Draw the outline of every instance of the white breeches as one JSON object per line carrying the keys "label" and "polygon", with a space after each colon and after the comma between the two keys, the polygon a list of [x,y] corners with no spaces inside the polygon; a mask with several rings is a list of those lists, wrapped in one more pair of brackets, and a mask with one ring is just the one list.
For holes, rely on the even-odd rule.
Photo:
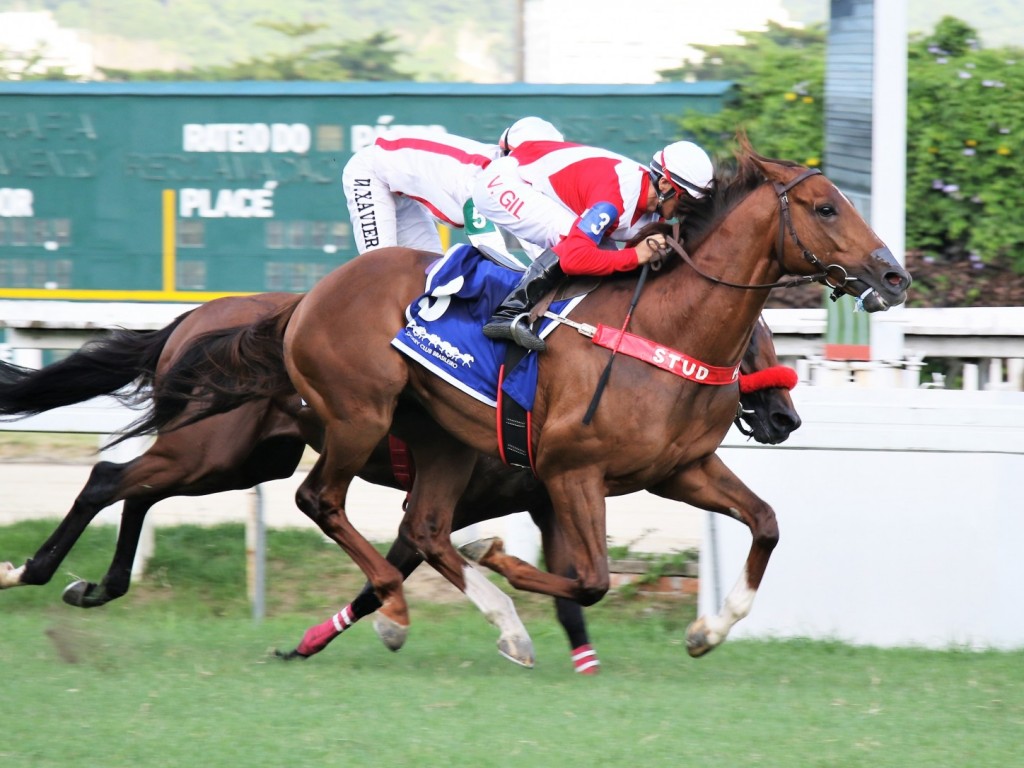
{"label": "white breeches", "polygon": [[380,247],[401,246],[441,253],[441,241],[435,219],[421,203],[402,195],[392,193],[388,187],[377,179],[368,165],[361,163],[359,153],[345,166],[342,181],[350,216],[353,237],[358,253]]}

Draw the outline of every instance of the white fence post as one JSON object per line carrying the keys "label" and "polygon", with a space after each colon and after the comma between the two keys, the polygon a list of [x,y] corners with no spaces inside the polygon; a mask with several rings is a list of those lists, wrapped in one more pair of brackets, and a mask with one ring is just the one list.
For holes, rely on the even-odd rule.
{"label": "white fence post", "polygon": [[1024,358],[1011,358],[1006,361],[1007,365],[1007,387],[1012,390],[1019,391],[1024,390]]}
{"label": "white fence post", "polygon": [[968,363],[964,363],[962,374],[962,389],[965,391],[975,391],[979,390],[979,368],[977,364]]}
{"label": "white fence post", "polygon": [[265,617],[266,571],[266,535],[264,505],[264,493],[261,485],[256,485],[253,489],[253,500],[246,522],[246,537],[247,591],[252,607],[254,621],[258,623]]}

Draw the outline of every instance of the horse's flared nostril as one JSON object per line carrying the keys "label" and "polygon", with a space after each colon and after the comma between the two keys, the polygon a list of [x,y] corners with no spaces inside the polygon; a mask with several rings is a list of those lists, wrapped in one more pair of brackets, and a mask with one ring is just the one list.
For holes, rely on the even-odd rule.
{"label": "horse's flared nostril", "polygon": [[800,427],[801,423],[799,416],[791,412],[780,411],[771,414],[770,420],[774,431],[787,436]]}
{"label": "horse's flared nostril", "polygon": [[910,274],[897,260],[890,250],[886,246],[872,251],[872,256],[885,264],[888,268],[883,273],[883,283],[895,292],[906,291],[910,286],[912,279]]}
{"label": "horse's flared nostril", "polygon": [[910,287],[912,280],[911,275],[905,271],[900,272],[892,271],[886,273],[884,277],[885,282],[895,290],[900,291],[905,291]]}

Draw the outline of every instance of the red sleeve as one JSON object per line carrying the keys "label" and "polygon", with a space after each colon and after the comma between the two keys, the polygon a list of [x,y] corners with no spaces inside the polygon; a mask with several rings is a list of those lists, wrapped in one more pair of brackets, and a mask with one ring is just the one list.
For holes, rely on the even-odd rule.
{"label": "red sleeve", "polygon": [[630,271],[639,267],[636,248],[626,248],[619,250],[606,250],[600,248],[574,225],[567,236],[551,249],[558,255],[561,267],[567,275],[609,275],[619,271]]}

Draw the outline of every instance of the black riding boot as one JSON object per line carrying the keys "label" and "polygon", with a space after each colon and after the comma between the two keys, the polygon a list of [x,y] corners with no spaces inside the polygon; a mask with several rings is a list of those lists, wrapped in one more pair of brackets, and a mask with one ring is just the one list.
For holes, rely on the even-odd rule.
{"label": "black riding boot", "polygon": [[560,266],[557,254],[550,250],[545,250],[528,268],[518,284],[502,303],[488,322],[483,327],[484,336],[494,339],[511,340],[520,346],[536,351],[546,350],[546,343],[534,334],[527,321],[530,310],[565,276]]}

